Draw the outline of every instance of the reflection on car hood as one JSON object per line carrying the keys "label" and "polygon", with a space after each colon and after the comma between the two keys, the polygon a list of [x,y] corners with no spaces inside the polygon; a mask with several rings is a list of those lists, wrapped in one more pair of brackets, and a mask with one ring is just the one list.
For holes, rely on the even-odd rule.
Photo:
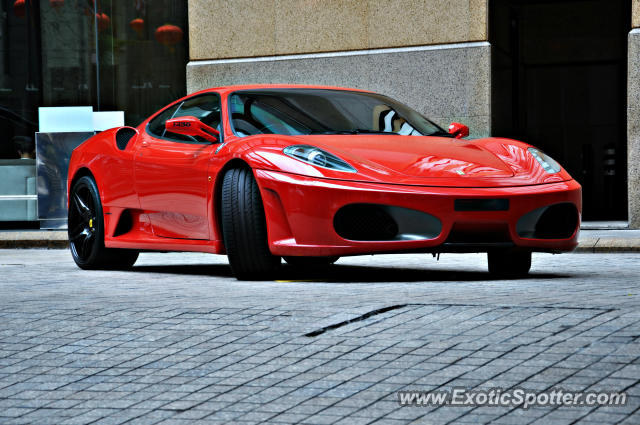
{"label": "reflection on car hood", "polygon": [[498,157],[482,147],[465,140],[439,137],[383,135],[333,135],[329,136],[304,136],[305,142],[319,146],[324,146],[334,153],[346,155],[354,160],[368,162],[407,176],[431,178],[468,176],[486,178],[499,177],[503,178],[514,176],[513,170]]}

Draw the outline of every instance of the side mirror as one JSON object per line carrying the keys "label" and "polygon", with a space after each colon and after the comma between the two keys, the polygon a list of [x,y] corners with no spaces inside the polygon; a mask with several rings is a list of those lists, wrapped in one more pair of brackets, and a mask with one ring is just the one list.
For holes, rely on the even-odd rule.
{"label": "side mirror", "polygon": [[463,124],[462,124],[454,122],[449,125],[448,132],[456,138],[458,139],[469,136],[469,127]]}
{"label": "side mirror", "polygon": [[203,123],[203,122],[192,116],[185,116],[181,117],[169,119],[165,123],[165,127],[167,131],[174,133],[191,136],[199,136],[212,143],[218,142],[220,134],[219,131]]}

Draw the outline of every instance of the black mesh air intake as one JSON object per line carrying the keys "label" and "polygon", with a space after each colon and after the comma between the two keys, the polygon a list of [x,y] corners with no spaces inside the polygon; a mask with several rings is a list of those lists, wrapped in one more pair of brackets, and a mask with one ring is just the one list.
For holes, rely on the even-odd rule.
{"label": "black mesh air intake", "polygon": [[531,211],[520,218],[516,228],[518,235],[521,237],[537,239],[569,239],[575,232],[579,223],[579,214],[574,204],[570,203],[558,203]]}
{"label": "black mesh air intake", "polygon": [[360,241],[375,241],[394,240],[398,234],[398,226],[396,222],[385,210],[382,206],[371,204],[352,204],[343,207],[337,212],[334,218],[334,227],[338,235],[344,239]]}
{"label": "black mesh air intake", "polygon": [[565,239],[571,237],[574,233],[578,224],[578,214],[574,205],[566,203],[552,205],[546,209],[537,222],[535,228],[535,234],[537,238],[546,239]]}
{"label": "black mesh air intake", "polygon": [[128,144],[133,137],[137,134],[135,130],[127,127],[123,127],[116,132],[115,138],[117,147],[121,150],[125,150]]}

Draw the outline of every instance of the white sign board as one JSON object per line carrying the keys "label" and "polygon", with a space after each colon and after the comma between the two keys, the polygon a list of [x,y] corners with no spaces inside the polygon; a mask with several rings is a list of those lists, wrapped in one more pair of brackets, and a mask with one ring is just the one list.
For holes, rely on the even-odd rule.
{"label": "white sign board", "polygon": [[68,132],[82,132],[103,131],[112,128],[124,125],[124,111],[106,111],[94,112],[92,106],[76,106],[72,107],[39,107],[39,132],[43,133]]}
{"label": "white sign board", "polygon": [[124,111],[103,111],[99,112],[93,112],[93,131],[102,131],[107,130],[111,128],[117,127],[124,126]]}
{"label": "white sign board", "polygon": [[45,133],[60,132],[89,132],[94,131],[93,116],[93,107],[89,106],[76,106],[72,107],[39,107],[39,132]]}

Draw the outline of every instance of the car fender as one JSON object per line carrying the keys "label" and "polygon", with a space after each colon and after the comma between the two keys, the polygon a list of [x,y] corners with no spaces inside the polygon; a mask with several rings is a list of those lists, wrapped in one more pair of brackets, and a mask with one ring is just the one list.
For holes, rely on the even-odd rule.
{"label": "car fender", "polygon": [[[104,207],[116,206],[126,208],[140,208],[139,200],[132,183],[134,179],[135,140],[138,131],[130,127],[119,127],[107,130],[95,135],[76,148],[72,153],[69,165],[68,180],[68,192],[77,174],[82,170],[86,170],[92,174],[96,181]],[[119,149],[116,138],[117,133],[123,129],[132,130],[136,132],[124,149]]]}

